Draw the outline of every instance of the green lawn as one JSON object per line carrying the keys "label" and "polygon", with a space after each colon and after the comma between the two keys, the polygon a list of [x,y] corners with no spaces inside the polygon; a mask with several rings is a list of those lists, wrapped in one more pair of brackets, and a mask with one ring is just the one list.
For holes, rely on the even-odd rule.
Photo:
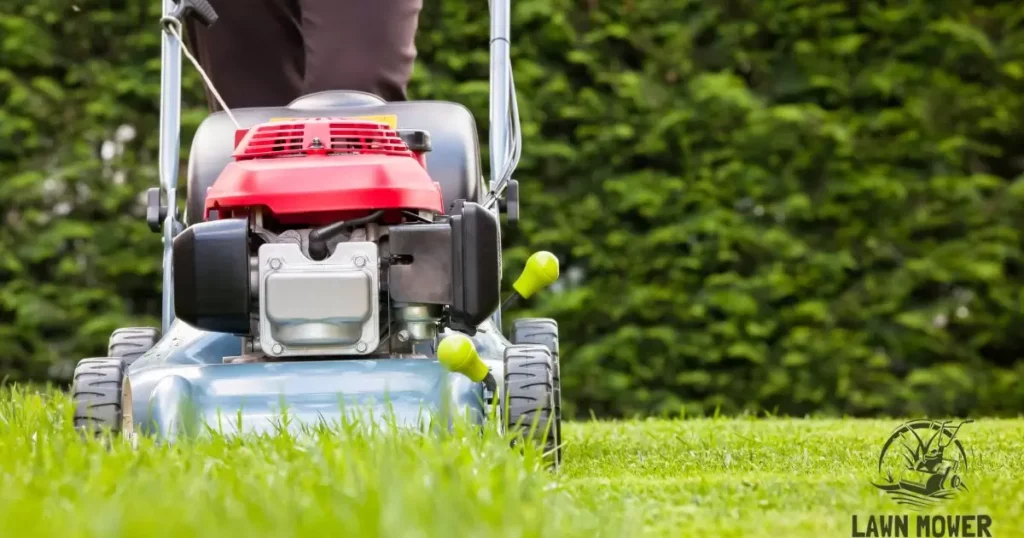
{"label": "green lawn", "polygon": [[[143,439],[136,448],[82,441],[68,426],[69,409],[61,399],[4,392],[0,404],[0,537],[226,536],[267,537],[354,536],[425,537],[440,536],[730,536],[851,537],[851,515],[864,519],[870,514],[913,514],[871,486],[881,445],[899,421],[728,419],[575,423],[566,425],[566,465],[557,477],[542,471],[535,453],[519,455],[494,435],[441,438],[411,434],[363,433],[351,428],[304,438],[210,439],[173,446],[157,446]],[[994,537],[1024,536],[1024,457],[1024,421],[979,420],[960,431],[971,466],[965,477],[969,491],[935,509],[934,513],[990,515]]]}

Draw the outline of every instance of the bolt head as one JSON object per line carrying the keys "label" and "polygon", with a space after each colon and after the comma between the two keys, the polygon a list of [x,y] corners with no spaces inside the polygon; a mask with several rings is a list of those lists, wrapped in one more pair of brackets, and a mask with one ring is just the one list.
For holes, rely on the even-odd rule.
{"label": "bolt head", "polygon": [[359,342],[356,344],[356,348],[357,352],[362,353],[367,351],[368,347],[368,345],[364,342]]}
{"label": "bolt head", "polygon": [[363,267],[366,265],[367,261],[365,257],[362,256],[358,256],[354,258],[354,264],[358,267]]}
{"label": "bolt head", "polygon": [[269,264],[271,268],[272,269],[276,270],[281,268],[282,264],[281,260],[277,258],[275,258],[270,260]]}
{"label": "bolt head", "polygon": [[279,344],[275,344],[272,348],[273,353],[276,354],[280,354],[284,351],[283,346]]}
{"label": "bolt head", "polygon": [[396,336],[399,341],[404,343],[409,341],[411,337],[410,333],[406,330],[403,329],[398,332]]}

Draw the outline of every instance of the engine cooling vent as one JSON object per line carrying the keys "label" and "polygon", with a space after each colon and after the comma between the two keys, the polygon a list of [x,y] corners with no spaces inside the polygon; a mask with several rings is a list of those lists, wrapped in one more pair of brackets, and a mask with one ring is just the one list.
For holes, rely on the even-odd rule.
{"label": "engine cooling vent", "polygon": [[331,152],[340,153],[379,154],[401,156],[414,156],[408,147],[398,134],[383,123],[350,121],[348,122],[333,122],[329,124],[331,142],[330,146]]}
{"label": "engine cooling vent", "polygon": [[285,157],[298,157],[310,155],[343,155],[362,154],[416,157],[395,130],[391,129],[387,124],[364,120],[350,120],[334,118],[315,118],[285,123],[269,123],[258,125],[249,130],[237,145],[234,155],[236,160]]}
{"label": "engine cooling vent", "polygon": [[299,123],[292,124],[278,123],[272,123],[258,126],[250,130],[238,146],[234,155],[236,159],[248,159],[266,157],[273,157],[303,153],[306,125]]}

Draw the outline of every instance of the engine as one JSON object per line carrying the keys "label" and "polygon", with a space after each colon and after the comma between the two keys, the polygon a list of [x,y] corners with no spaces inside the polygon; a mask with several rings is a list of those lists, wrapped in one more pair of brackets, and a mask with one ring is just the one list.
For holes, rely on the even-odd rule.
{"label": "engine", "polygon": [[176,317],[198,329],[236,334],[244,338],[244,357],[257,358],[394,355],[414,353],[417,344],[433,341],[444,326],[470,334],[499,306],[501,269],[498,216],[473,202],[454,200],[446,213],[440,186],[429,177],[424,154],[430,150],[429,134],[421,131],[397,132],[381,122],[324,118],[262,124],[238,135],[234,158],[207,193],[205,221],[188,227],[173,240]]}

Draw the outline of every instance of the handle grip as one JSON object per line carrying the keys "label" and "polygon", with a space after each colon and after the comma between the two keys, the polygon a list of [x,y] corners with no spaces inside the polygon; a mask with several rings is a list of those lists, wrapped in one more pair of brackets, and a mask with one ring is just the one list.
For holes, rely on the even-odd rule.
{"label": "handle grip", "polygon": [[204,26],[208,27],[215,23],[218,19],[218,15],[212,5],[206,0],[176,0],[177,8],[169,15],[181,21],[190,14]]}

